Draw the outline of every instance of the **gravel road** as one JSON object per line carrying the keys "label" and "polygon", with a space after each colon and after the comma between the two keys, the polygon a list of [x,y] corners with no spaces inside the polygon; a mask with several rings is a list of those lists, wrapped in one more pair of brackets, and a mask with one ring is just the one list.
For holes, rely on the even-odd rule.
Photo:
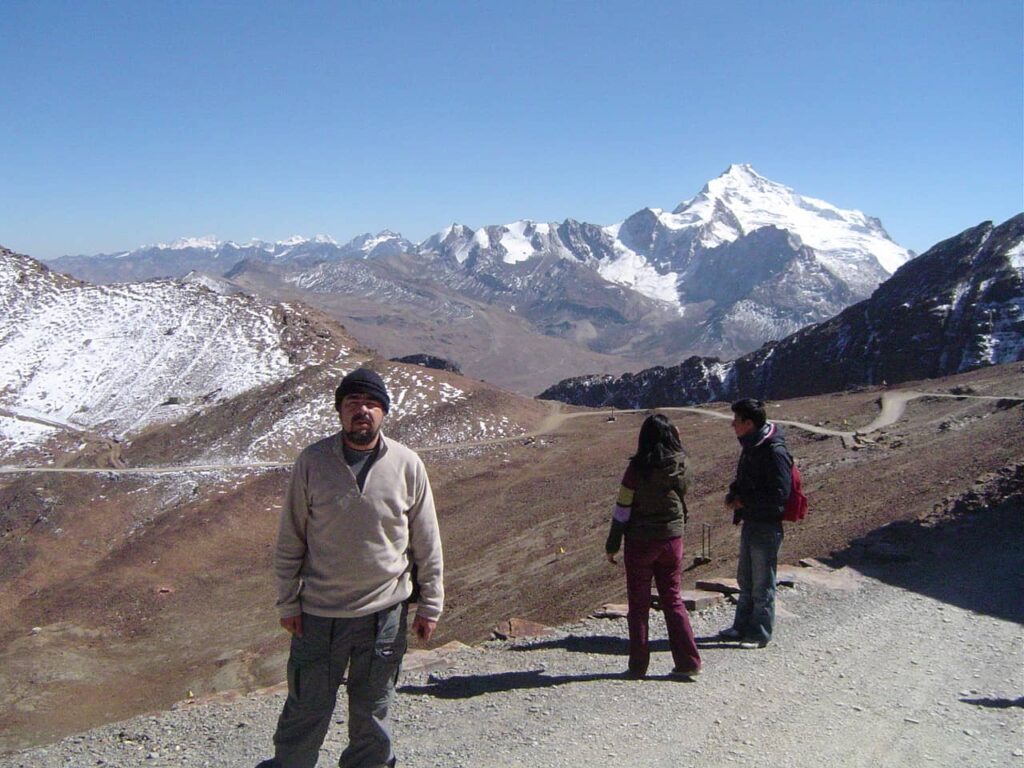
{"label": "gravel road", "polygon": [[[692,683],[667,679],[671,663],[660,615],[652,615],[653,654],[649,679],[624,680],[626,627],[624,619],[591,619],[560,628],[551,637],[488,643],[456,653],[439,668],[404,673],[395,710],[395,736],[400,765],[428,767],[471,766],[765,766],[1024,766],[1024,532],[1020,507],[949,522],[925,535],[912,551],[875,547],[885,555],[833,571],[811,567],[793,588],[780,588],[777,639],[766,649],[746,650],[708,640],[702,643],[706,671]],[[16,768],[52,768],[72,766],[197,766],[250,768],[270,753],[272,730],[284,696],[277,692],[248,695],[230,703],[200,703],[95,729],[49,746],[0,757],[0,765]],[[731,621],[731,606],[723,603],[692,617],[697,636],[708,637]],[[318,766],[335,766],[344,738],[342,705]]]}

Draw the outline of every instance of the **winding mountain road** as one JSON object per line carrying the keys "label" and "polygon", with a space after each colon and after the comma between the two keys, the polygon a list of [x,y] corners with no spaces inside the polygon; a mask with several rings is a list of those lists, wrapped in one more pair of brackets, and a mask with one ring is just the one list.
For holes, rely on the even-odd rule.
{"label": "winding mountain road", "polygon": [[[924,397],[1024,402],[1024,398],[1016,396],[974,395],[941,393],[911,390],[883,392],[880,398],[881,403],[879,415],[865,427],[854,431],[843,431],[797,421],[776,419],[776,423],[816,434],[840,438],[846,447],[851,447],[872,433],[896,423],[903,415],[909,402]],[[731,420],[731,412],[722,412],[694,406],[682,406],[653,409],[619,409],[586,411],[567,413],[562,410],[563,403],[549,400],[549,413],[536,429],[522,434],[466,442],[455,445],[447,444],[417,447],[417,452],[424,453],[455,448],[464,448],[494,445],[540,437],[553,433],[570,419],[635,414],[656,410],[663,412],[690,413],[706,417]],[[136,467],[119,466],[102,468],[69,467],[0,466],[0,474],[63,473],[78,474],[162,475],[171,473],[284,468],[292,466],[292,462],[247,462],[243,463]],[[0,409],[0,415],[42,423],[41,419],[24,417],[12,411]]]}

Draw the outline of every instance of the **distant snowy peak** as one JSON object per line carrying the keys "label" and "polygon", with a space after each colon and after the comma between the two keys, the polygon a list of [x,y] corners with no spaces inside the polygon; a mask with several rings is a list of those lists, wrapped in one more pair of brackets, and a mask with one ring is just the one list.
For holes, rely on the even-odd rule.
{"label": "distant snowy peak", "polygon": [[[298,235],[273,242],[256,239],[243,243],[221,240],[214,236],[180,238],[170,243],[143,246],[134,250],[116,254],[114,258],[128,261],[144,259],[176,259],[188,267],[201,270],[212,264],[225,262],[230,265],[242,259],[253,258],[267,261],[318,260],[334,261],[349,258],[366,258],[412,251],[415,246],[399,234],[385,229],[377,234],[363,234],[342,245],[328,235],[320,234],[310,237]],[[98,260],[111,257],[103,253],[90,258]],[[174,275],[176,270],[168,269],[162,275]],[[61,260],[54,260],[55,264],[63,266]],[[69,259],[79,259],[79,257],[64,257],[65,261]]]}
{"label": "distant snowy peak", "polygon": [[474,230],[460,224],[453,224],[419,244],[416,251],[421,254],[448,257],[462,265],[475,254],[485,253],[506,264],[516,264],[538,255],[554,252],[570,258],[572,254],[561,242],[557,234],[557,225],[526,220],[520,220],[508,224],[487,226]]}
{"label": "distant snowy peak", "polygon": [[736,241],[768,226],[783,230],[816,253],[820,262],[840,279],[851,284],[858,294],[866,295],[875,285],[912,257],[912,253],[892,242],[878,220],[856,210],[845,210],[818,199],[802,196],[792,189],[759,175],[749,164],[735,164],[704,186],[700,193],[670,212],[657,208],[643,208],[617,224],[601,227],[567,220],[560,225],[525,220],[473,229],[456,223],[416,246],[419,254],[442,256],[471,269],[486,254],[488,263],[498,262],[513,265],[539,255],[553,255],[588,263],[614,282],[637,288],[653,298],[667,299],[698,265],[705,252]]}
{"label": "distant snowy peak", "polygon": [[375,234],[366,233],[354,238],[339,249],[341,258],[357,257],[366,258],[400,254],[413,251],[416,247],[398,233],[388,230],[383,230]]}
{"label": "distant snowy peak", "polygon": [[146,248],[155,248],[161,250],[178,250],[191,249],[215,251],[225,244],[213,235],[208,235],[201,237],[186,237],[177,239],[170,243],[159,243],[152,246],[146,246]]}
{"label": "distant snowy peak", "polygon": [[651,408],[755,397],[774,400],[841,391],[856,386],[887,384],[946,376],[985,366],[1024,361],[1024,274],[1020,271],[1024,250],[1024,213],[996,226],[987,221],[938,244],[899,269],[868,298],[820,324],[807,326],[780,341],[772,341],[730,362],[693,356],[672,367],[659,366],[620,376],[590,376],[567,379],[543,392],[539,397],[595,407]]}
{"label": "distant snowy peak", "polygon": [[682,203],[671,214],[661,213],[658,220],[669,230],[700,229],[700,245],[710,249],[766,226],[774,226],[798,235],[805,245],[825,254],[849,255],[869,252],[889,274],[915,255],[891,240],[879,221],[858,210],[844,210],[818,199],[802,196],[790,188],[761,176],[748,164],[733,164],[721,175],[707,184],[696,197]]}
{"label": "distant snowy peak", "polygon": [[528,259],[536,255],[553,253],[563,257],[571,258],[572,254],[562,243],[557,234],[557,224],[539,223],[528,220],[521,220],[495,228],[491,235],[502,255],[502,259],[505,263],[514,264]]}

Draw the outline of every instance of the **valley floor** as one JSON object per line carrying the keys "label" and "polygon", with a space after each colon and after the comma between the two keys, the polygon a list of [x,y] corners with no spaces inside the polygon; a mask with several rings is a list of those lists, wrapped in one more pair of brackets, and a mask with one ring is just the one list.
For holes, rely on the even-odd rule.
{"label": "valley floor", "polygon": [[[741,650],[709,639],[732,618],[728,604],[694,615],[694,629],[702,637],[705,671],[693,684],[666,678],[671,664],[660,617],[653,616],[654,655],[648,680],[624,680],[626,621],[592,619],[562,627],[551,637],[485,644],[458,652],[438,670],[405,672],[394,712],[399,765],[417,766],[756,766],[1024,765],[1024,572],[1024,513],[1018,501],[995,509],[950,519],[919,529],[907,549],[880,548],[889,555],[870,559],[852,548],[829,562],[839,570],[819,572],[780,592],[777,640],[764,650]],[[59,766],[197,766],[248,768],[270,753],[272,731],[283,697],[277,692],[250,695],[232,703],[202,703],[102,727],[47,746],[0,758],[8,768],[55,768]],[[340,707],[318,765],[333,766],[344,744],[344,707]]]}

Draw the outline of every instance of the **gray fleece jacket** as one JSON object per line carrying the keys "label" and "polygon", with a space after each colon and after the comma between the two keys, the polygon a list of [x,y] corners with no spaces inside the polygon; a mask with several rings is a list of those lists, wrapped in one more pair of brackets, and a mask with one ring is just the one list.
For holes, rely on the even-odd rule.
{"label": "gray fleece jacket", "polygon": [[443,563],[441,542],[432,494],[425,467],[416,452],[382,435],[380,450],[365,479],[362,492],[344,456],[340,432],[306,448],[295,461],[281,518],[274,560],[278,589],[277,607],[282,618],[304,612],[323,617],[355,617],[371,614],[407,599],[411,593],[411,561],[417,565],[421,593],[417,609],[420,616],[437,621],[443,609]]}

